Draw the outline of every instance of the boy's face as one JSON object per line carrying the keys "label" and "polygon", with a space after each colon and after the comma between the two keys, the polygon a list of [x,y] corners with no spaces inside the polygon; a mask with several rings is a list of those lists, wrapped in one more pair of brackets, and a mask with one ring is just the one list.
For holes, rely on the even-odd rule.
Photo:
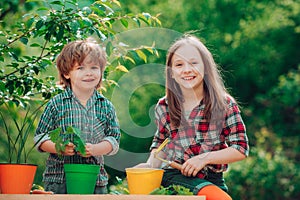
{"label": "boy's face", "polygon": [[94,63],[93,62],[91,58],[87,57],[83,62],[81,65],[75,64],[69,74],[64,75],[66,79],[70,79],[71,87],[74,92],[81,92],[92,91],[96,88],[99,83],[101,79],[101,73],[102,75],[101,69],[99,65]]}

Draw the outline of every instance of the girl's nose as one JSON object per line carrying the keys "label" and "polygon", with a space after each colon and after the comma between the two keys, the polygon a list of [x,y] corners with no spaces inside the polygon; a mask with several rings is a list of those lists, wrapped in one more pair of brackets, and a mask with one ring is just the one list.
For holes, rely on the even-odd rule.
{"label": "girl's nose", "polygon": [[192,69],[192,64],[188,63],[187,61],[185,64],[184,62],[183,71],[191,71]]}

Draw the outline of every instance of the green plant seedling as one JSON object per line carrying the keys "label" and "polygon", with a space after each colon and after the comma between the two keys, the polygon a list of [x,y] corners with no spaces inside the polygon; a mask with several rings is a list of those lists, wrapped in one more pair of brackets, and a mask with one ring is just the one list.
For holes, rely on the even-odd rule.
{"label": "green plant seedling", "polygon": [[[75,151],[79,152],[81,155],[85,155],[86,154],[85,149],[85,144],[81,138],[80,136],[81,132],[79,129],[74,127],[68,126],[66,130],[66,132],[62,133],[62,128],[60,127],[50,132],[50,140],[55,143],[55,147],[58,154],[60,156],[62,155],[61,152],[65,151],[65,146],[70,143],[73,143],[75,146]],[[69,136],[72,135],[71,137]]]}

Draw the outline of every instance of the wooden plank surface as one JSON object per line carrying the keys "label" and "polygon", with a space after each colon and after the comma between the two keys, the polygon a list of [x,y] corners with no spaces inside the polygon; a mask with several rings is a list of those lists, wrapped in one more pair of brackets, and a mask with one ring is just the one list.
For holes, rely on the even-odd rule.
{"label": "wooden plank surface", "polygon": [[0,199],[3,200],[97,200],[101,199],[106,200],[197,200],[206,200],[205,196],[189,196],[167,195],[108,195],[110,194],[104,195],[63,195],[57,194],[53,195],[37,194],[31,195],[23,194],[25,195],[19,194],[0,194]]}

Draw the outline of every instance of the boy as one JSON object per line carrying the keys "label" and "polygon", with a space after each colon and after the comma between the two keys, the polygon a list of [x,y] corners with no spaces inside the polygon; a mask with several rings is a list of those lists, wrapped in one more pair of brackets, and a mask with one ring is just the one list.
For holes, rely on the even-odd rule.
{"label": "boy", "polygon": [[[57,95],[49,101],[42,115],[35,134],[34,140],[39,143],[37,145],[39,151],[50,153],[46,163],[46,168],[43,177],[44,186],[46,191],[51,191],[57,194],[66,194],[66,184],[63,165],[65,163],[99,164],[100,168],[94,193],[97,194],[103,194],[107,193],[108,176],[104,168],[104,160],[103,155],[112,155],[116,154],[119,148],[120,136],[120,132],[118,120],[112,103],[97,91],[101,84],[102,78],[106,63],[106,56],[103,50],[96,44],[89,40],[73,41],[66,45],[58,57],[56,62],[59,74],[60,82],[66,90],[62,93]],[[47,133],[61,126],[63,133],[68,126],[76,127],[81,130],[81,136],[86,144],[86,153],[84,156],[76,153],[74,149],[75,145],[71,143],[67,144],[64,152],[60,152],[63,157],[58,157],[54,144]]]}

